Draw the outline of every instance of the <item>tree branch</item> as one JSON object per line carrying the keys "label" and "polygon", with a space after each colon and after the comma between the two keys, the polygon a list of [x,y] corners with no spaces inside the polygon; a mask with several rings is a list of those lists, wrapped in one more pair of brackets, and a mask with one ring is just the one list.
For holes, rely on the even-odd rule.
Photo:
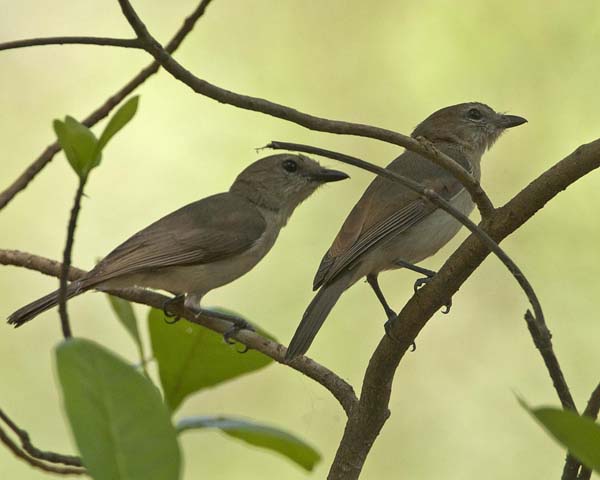
{"label": "tree branch", "polygon": [[[338,401],[348,416],[358,401],[352,386],[339,377],[335,373],[309,358],[302,356],[288,365],[325,387]],[[53,260],[16,250],[0,250],[0,264],[18,266],[56,277],[60,275],[62,264]],[[262,353],[279,363],[286,365],[284,360],[286,349],[283,345],[277,343],[248,330],[243,330],[232,337],[246,346]],[[123,290],[108,290],[107,293],[138,303],[161,309],[168,297],[149,290],[132,288]],[[170,309],[174,314],[222,334],[230,329],[229,322],[211,317],[204,317],[196,318],[194,313],[187,310],[180,305],[173,305]],[[83,270],[71,267],[69,273],[69,280],[77,280],[87,273]]]}
{"label": "tree branch", "polygon": [[73,36],[58,36],[56,37],[50,37],[26,39],[0,43],[0,51],[38,46],[53,45],[76,44],[122,47],[126,48],[143,49],[144,47],[138,38],[130,39],[124,39],[101,37]]}
{"label": "tree branch", "polygon": [[[369,451],[389,415],[388,405],[395,372],[402,358],[421,330],[437,310],[443,306],[444,299],[451,297],[490,253],[475,235],[471,234],[450,257],[432,280],[409,300],[392,326],[392,333],[399,341],[395,342],[384,336],[372,356],[364,376],[360,399],[349,418],[328,479],[357,479]],[[600,166],[600,139],[582,146],[537,178],[505,205],[493,213],[483,224],[484,230],[498,243],[520,227],[556,195],[583,176]]]}
{"label": "tree branch", "polygon": [[[56,453],[48,451],[43,451],[35,447],[31,441],[28,432],[18,427],[6,413],[0,408],[0,417],[6,424],[17,436],[21,442],[22,449],[32,457],[52,463],[60,463],[66,465],[78,467],[82,467],[82,463],[80,458],[76,456],[66,455]],[[77,470],[77,473],[83,473],[85,472]]]}
{"label": "tree branch", "polygon": [[[107,116],[117,105],[148,78],[157,72],[160,67],[160,62],[154,61],[143,69],[139,73],[99,107],[85,118],[82,123],[88,127],[91,127]],[[32,179],[46,166],[61,149],[56,141],[48,146],[32,164],[8,187],[0,193],[0,210],[6,206],[20,191],[24,190]],[[177,49],[185,38],[193,29],[198,19],[202,17],[212,0],[202,0],[190,16],[186,18],[182,25],[165,47],[166,52],[172,53]]]}
{"label": "tree branch", "polygon": [[87,177],[80,177],[79,182],[69,220],[67,231],[67,237],[63,254],[63,261],[59,278],[58,307],[61,323],[62,332],[65,339],[72,337],[72,334],[66,305],[67,299],[67,277],[71,262],[71,257],[77,220],[80,209],[84,188],[86,183]]}
{"label": "tree branch", "polygon": [[326,119],[307,114],[286,106],[263,99],[239,94],[219,87],[197,77],[176,61],[149,32],[133,8],[128,0],[119,0],[123,13],[148,52],[173,76],[187,85],[196,92],[212,99],[241,108],[262,113],[295,123],[311,130],[371,138],[404,147],[421,155],[445,169],[457,178],[471,195],[484,219],[494,211],[493,204],[476,179],[459,164],[450,157],[441,152],[425,139],[417,139],[392,131],[367,125]]}
{"label": "tree branch", "polygon": [[47,472],[66,475],[75,474],[81,475],[86,473],[86,470],[72,467],[58,467],[47,464],[35,458],[31,457],[21,450],[15,442],[8,436],[4,430],[0,427],[0,440],[8,449],[12,451],[15,456],[23,460],[30,465]]}

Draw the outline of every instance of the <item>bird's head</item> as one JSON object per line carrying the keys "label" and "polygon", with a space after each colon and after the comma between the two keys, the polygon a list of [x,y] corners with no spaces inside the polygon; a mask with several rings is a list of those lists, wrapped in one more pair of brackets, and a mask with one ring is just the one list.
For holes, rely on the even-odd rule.
{"label": "bird's head", "polygon": [[318,162],[304,155],[286,154],[276,154],[258,160],[250,165],[239,174],[231,188],[231,192],[240,194],[254,202],[266,208],[283,212],[289,216],[298,205],[312,194],[317,188],[326,183],[343,180],[350,177],[343,172],[322,167]]}
{"label": "bird's head", "polygon": [[411,136],[416,137],[422,136],[434,143],[445,142],[456,143],[483,153],[487,149],[491,147],[498,138],[506,129],[518,126],[528,122],[524,117],[495,112],[492,108],[482,103],[476,102],[469,102],[443,108],[435,112],[418,125]]}

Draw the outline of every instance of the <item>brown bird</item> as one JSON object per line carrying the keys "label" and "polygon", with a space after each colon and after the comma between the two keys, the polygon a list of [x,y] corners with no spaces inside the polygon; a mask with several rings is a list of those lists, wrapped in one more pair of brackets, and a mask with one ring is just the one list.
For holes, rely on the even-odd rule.
{"label": "brown bird", "polygon": [[[320,289],[306,310],[287,350],[286,359],[290,360],[307,351],[318,331],[342,293],[360,279],[366,277],[390,320],[396,315],[385,299],[378,284],[378,274],[388,269],[408,268],[431,277],[435,272],[413,265],[437,253],[459,230],[462,225],[451,216],[402,185],[379,176],[371,183],[346,219],[332,245],[323,258],[314,279],[313,289]],[[480,161],[484,152],[491,147],[505,129],[517,126],[527,122],[522,117],[497,113],[484,103],[470,102],[447,107],[435,112],[416,127],[411,136],[426,138],[442,152],[451,157],[476,178],[480,178]],[[388,169],[418,182],[435,191],[466,216],[472,211],[474,204],[469,194],[454,176],[425,158],[411,151],[406,151],[388,165]]]}
{"label": "brown bird", "polygon": [[[116,289],[138,286],[164,290],[174,294],[176,299],[185,297],[185,306],[200,313],[200,300],[209,291],[229,283],[251,270],[272,248],[282,227],[286,225],[295,208],[323,184],[349,178],[344,172],[322,168],[316,161],[302,155],[281,154],[270,156],[256,161],[239,174],[229,191],[211,196],[185,206],[153,223],[134,235],[112,251],[81,279],[71,283],[67,289],[67,298],[71,298],[91,289],[101,290]],[[8,322],[17,328],[58,303],[58,290],[19,309],[9,317]],[[211,312],[210,314],[231,321],[239,328],[246,328],[246,324],[235,317]]]}

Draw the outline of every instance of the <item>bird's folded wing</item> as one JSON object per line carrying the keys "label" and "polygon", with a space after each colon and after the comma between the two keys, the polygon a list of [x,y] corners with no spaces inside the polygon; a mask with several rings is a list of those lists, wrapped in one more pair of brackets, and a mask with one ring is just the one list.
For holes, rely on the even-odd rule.
{"label": "bird's folded wing", "polygon": [[87,277],[87,283],[96,284],[123,275],[168,267],[211,263],[234,256],[250,248],[259,239],[266,229],[265,219],[253,205],[230,194],[219,194],[186,206],[164,217],[136,234],[115,249],[94,268]]}
{"label": "bird's folded wing", "polygon": [[[409,194],[403,187],[395,185],[400,194],[397,198],[402,206],[391,211],[395,199],[389,193],[382,196],[391,201],[384,205],[381,195],[375,195],[361,199],[343,226],[332,246],[323,259],[315,278],[314,285],[315,289],[323,284],[328,283],[336,277],[339,273],[348,268],[367,251],[383,241],[403,232],[420,222],[438,208],[426,200],[413,193]],[[446,177],[423,181],[424,185],[449,200],[463,191],[462,185],[452,177]],[[348,232],[354,232],[354,237],[350,243],[343,238],[350,240]],[[384,212],[379,220],[376,212]],[[385,191],[378,188],[378,192]]]}

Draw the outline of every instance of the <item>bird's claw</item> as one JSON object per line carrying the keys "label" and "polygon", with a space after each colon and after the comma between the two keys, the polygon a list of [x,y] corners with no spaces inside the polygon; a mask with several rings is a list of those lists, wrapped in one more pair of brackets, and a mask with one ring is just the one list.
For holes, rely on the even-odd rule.
{"label": "bird's claw", "polygon": [[[416,280],[414,284],[414,291],[415,293],[423,286],[427,284],[431,281],[433,277],[424,277]],[[444,307],[441,311],[441,313],[446,314],[450,312],[452,305],[452,299],[450,299],[442,306]]]}
{"label": "bird's claw", "polygon": [[[394,319],[395,318],[390,318],[385,322],[384,327],[385,332],[387,337],[391,339],[394,343],[399,343],[399,341],[393,334],[391,328],[391,324]],[[413,352],[416,350],[416,344],[414,341],[411,343],[411,347],[410,351]]]}
{"label": "bird's claw", "polygon": [[[180,316],[176,314],[169,311],[169,306],[173,303],[177,302],[181,300],[181,296],[176,296],[172,298],[167,300],[163,304],[162,308],[165,319],[165,323],[171,325],[176,323],[180,320]],[[171,318],[173,320],[167,320],[167,318]]]}
{"label": "bird's claw", "polygon": [[[231,338],[242,330],[249,330],[254,332],[255,330],[252,325],[243,319],[240,319],[236,321],[232,321],[232,326],[223,334],[223,338],[226,343],[232,345],[237,342]],[[238,353],[246,353],[250,349],[246,346],[244,346],[244,349]]]}

